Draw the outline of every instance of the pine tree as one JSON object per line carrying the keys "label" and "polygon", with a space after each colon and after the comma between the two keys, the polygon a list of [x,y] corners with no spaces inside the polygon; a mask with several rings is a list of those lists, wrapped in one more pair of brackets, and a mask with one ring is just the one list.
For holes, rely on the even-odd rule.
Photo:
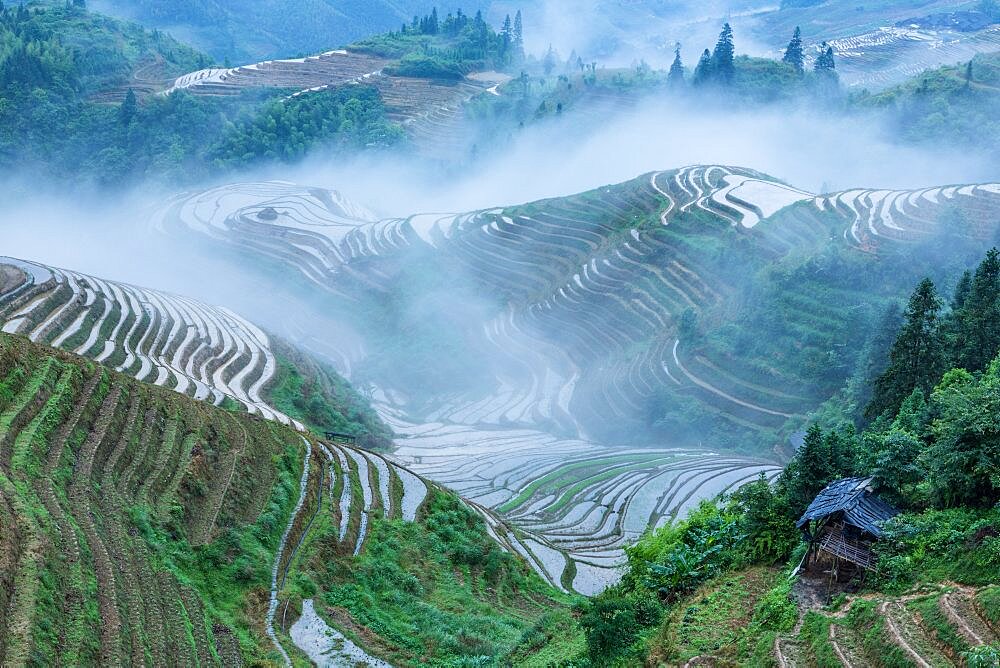
{"label": "pine tree", "polygon": [[873,418],[886,414],[894,416],[905,399],[917,388],[929,394],[943,371],[944,354],[938,317],[941,306],[934,284],[929,278],[924,278],[910,297],[904,316],[904,324],[892,347],[889,366],[876,381],[874,395],[865,412],[868,417]]}
{"label": "pine tree", "polygon": [[119,109],[119,120],[122,125],[127,126],[129,125],[138,112],[138,105],[136,96],[133,89],[129,88],[125,98]]}
{"label": "pine tree", "polygon": [[735,52],[732,27],[726,22],[720,34],[719,39],[712,54],[712,70],[713,78],[721,83],[730,84],[735,76],[735,66],[734,62]]}
{"label": "pine tree", "polygon": [[821,46],[821,53],[817,58],[814,65],[814,70],[818,73],[833,73],[836,68],[833,48],[824,41]]}
{"label": "pine tree", "polygon": [[829,467],[828,476],[831,481],[835,479],[852,476],[854,474],[856,453],[854,428],[852,424],[848,429],[842,432],[838,431],[832,431],[825,437],[825,446],[829,456]]}
{"label": "pine tree", "polygon": [[554,50],[551,43],[543,60],[543,70],[546,76],[550,76],[555,67],[557,62],[557,58]]}
{"label": "pine tree", "polygon": [[834,477],[827,441],[821,428],[816,424],[812,424],[808,429],[803,442],[787,471],[783,481],[789,500],[797,514],[806,508],[814,498]]}
{"label": "pine tree", "polygon": [[506,14],[501,31],[501,56],[506,62],[510,62],[512,42],[512,24],[510,15]]}
{"label": "pine tree", "polygon": [[668,85],[672,88],[676,89],[681,87],[684,82],[684,69],[681,59],[680,44],[675,45],[675,57],[668,72]]}
{"label": "pine tree", "polygon": [[804,71],[804,54],[802,44],[800,27],[796,26],[792,37],[785,51],[782,62],[790,65],[795,68],[798,73],[802,74]]}
{"label": "pine tree", "polygon": [[984,370],[997,354],[1000,347],[1000,251],[993,247],[977,268],[967,287],[967,294],[960,297],[956,289],[956,298],[961,298],[962,304],[954,313],[955,320],[953,365],[972,372]]}
{"label": "pine tree", "polygon": [[516,13],[513,24],[512,33],[512,42],[514,50],[514,57],[522,61],[524,57],[523,25],[522,16],[520,9]]}
{"label": "pine tree", "polygon": [[957,313],[962,311],[971,292],[972,286],[972,272],[966,269],[963,273],[955,289],[951,305],[952,312]]}
{"label": "pine tree", "polygon": [[713,76],[713,71],[712,54],[707,48],[703,52],[695,69],[692,82],[695,85],[702,85],[710,81]]}

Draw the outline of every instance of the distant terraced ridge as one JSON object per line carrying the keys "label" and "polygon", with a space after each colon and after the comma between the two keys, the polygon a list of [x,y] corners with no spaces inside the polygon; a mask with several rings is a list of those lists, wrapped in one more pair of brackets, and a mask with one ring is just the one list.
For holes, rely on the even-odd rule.
{"label": "distant terraced ridge", "polygon": [[470,99],[487,91],[492,78],[472,77],[455,83],[426,78],[389,76],[383,73],[384,67],[394,61],[363,53],[344,50],[335,50],[304,58],[273,60],[230,68],[211,68],[189,73],[177,78],[162,94],[168,94],[181,90],[196,95],[233,95],[249,88],[276,88],[297,90],[292,97],[310,94],[336,87],[355,85],[365,85],[377,88],[385,104],[388,118],[401,124],[417,147],[425,156],[437,159],[447,159],[466,155],[473,142],[472,128],[465,121],[464,106]]}
{"label": "distant terraced ridge", "polygon": [[[902,299],[913,286],[899,276],[870,292],[812,275],[777,293],[787,303],[784,327],[760,343],[763,357],[749,360],[718,342],[682,341],[680,321],[688,310],[714,327],[726,323],[750,273],[792,255],[814,253],[833,241],[865,263],[874,256],[892,264],[914,243],[947,233],[986,244],[1000,218],[1000,187],[992,185],[931,188],[873,196],[862,191],[816,196],[749,169],[705,164],[656,173],[578,195],[460,214],[423,214],[375,222],[328,192],[288,185],[242,184],[182,197],[165,206],[155,224],[169,233],[208,235],[243,252],[273,259],[343,300],[345,321],[357,307],[391,294],[410,253],[459,282],[475,286],[504,305],[483,322],[474,353],[498,360],[492,391],[413,399],[409,388],[385,386],[375,395],[380,413],[399,435],[394,458],[504,517],[526,540],[516,548],[560,586],[591,594],[615,579],[623,545],[647,527],[683,514],[696,502],[778,469],[769,461],[724,453],[730,434],[751,434],[769,448],[826,398],[803,376],[801,365],[778,365],[782,351],[811,346],[826,352],[830,335],[853,327],[842,311],[858,300]],[[693,405],[722,429],[681,447],[621,448],[618,435],[644,428],[651,400],[678,407],[678,422]],[[334,359],[352,357],[351,364],[376,351],[336,351],[336,341],[312,339],[303,344]],[[953,207],[970,221],[965,230],[946,230],[941,221]],[[828,303],[816,299],[818,289],[832,296]],[[598,438],[584,436],[601,427]]]}
{"label": "distant terraced ridge", "polygon": [[[849,244],[867,250],[875,250],[879,244],[912,242],[924,240],[942,232],[962,236],[986,237],[993,229],[992,221],[1000,211],[1000,184],[982,184],[978,185],[956,185],[905,191],[855,189],[835,194],[814,198],[813,203],[819,210],[832,212],[848,221],[849,225],[843,232],[843,237]],[[962,211],[970,225],[969,229],[953,230],[942,229],[941,216],[949,207]]]}
{"label": "distant terraced ridge", "polygon": [[[782,208],[814,197],[749,170],[708,165],[655,174],[612,188],[604,188],[582,196],[464,214],[428,214],[371,222],[326,209],[317,214],[317,194],[314,188],[282,193],[283,206],[273,206],[272,186],[247,184],[211,190],[168,205],[157,220],[161,229],[195,231],[286,263],[323,288],[351,300],[385,289],[393,279],[372,262],[397,257],[414,247],[434,248],[483,287],[511,302],[512,309],[483,324],[484,346],[492,355],[512,352],[508,378],[499,380],[508,401],[471,402],[462,396],[443,404],[427,418],[486,423],[554,421],[571,430],[575,427],[569,406],[582,387],[614,417],[633,413],[651,390],[673,383],[729,404],[739,420],[761,421],[771,426],[802,410],[802,405],[781,400],[757,410],[761,397],[728,401],[733,392],[708,390],[688,365],[679,370],[676,341],[668,336],[684,309],[706,309],[718,303],[733,287],[721,284],[681,240],[665,239],[655,232],[678,219],[700,215],[747,231]],[[598,361],[626,351],[641,341],[648,351],[625,366],[615,364],[611,377],[583,373]],[[708,225],[699,234],[717,235],[717,228]]]}
{"label": "distant terraced ridge", "polygon": [[273,60],[230,68],[210,68],[188,73],[177,78],[165,94],[180,90],[200,95],[220,95],[235,94],[246,88],[256,87],[295,88],[303,91],[333,85],[355,83],[378,74],[391,61],[378,57],[339,50],[334,50],[306,58]]}
{"label": "distant terraced ridge", "polygon": [[994,25],[982,30],[969,33],[946,30],[930,30],[913,27],[883,27],[860,34],[828,41],[835,51],[842,77],[850,87],[880,88],[899,83],[930,69],[966,61],[981,53],[1000,51],[1000,25]]}
{"label": "distant terraced ridge", "polygon": [[[817,197],[750,170],[709,165],[656,173],[577,196],[462,214],[427,214],[369,222],[342,210],[316,212],[320,199],[317,190],[284,186],[283,206],[272,207],[271,188],[249,184],[217,189],[172,203],[159,218],[163,229],[199,232],[287,264],[323,289],[357,302],[392,288],[397,264],[411,248],[433,249],[452,271],[506,302],[509,308],[483,324],[483,350],[511,358],[496,394],[507,398],[443,398],[426,419],[486,424],[555,422],[572,431],[580,410],[597,411],[602,419],[615,421],[640,414],[646,401],[665,387],[693,398],[740,429],[773,430],[819,403],[805,383],[775,369],[742,369],[718,351],[692,349],[676,335],[680,317],[687,309],[709,316],[742,288],[737,277],[716,259],[737,238],[762,262],[776,260],[794,251],[812,250],[835,234],[853,248],[876,253],[943,234],[988,240],[1000,210],[1000,186],[987,184],[900,191],[855,190]],[[939,219],[953,207],[970,221],[969,230],[944,230]],[[801,315],[825,318],[803,293]],[[197,211],[211,212],[209,223]]]}
{"label": "distant terraced ridge", "polygon": [[207,305],[188,298],[106,280],[76,272],[0,256],[0,330],[83,355],[143,381],[172,389],[180,393],[221,406],[229,399],[254,414],[301,428],[300,424],[267,403],[262,394],[274,375],[277,364],[266,333],[228,309]]}

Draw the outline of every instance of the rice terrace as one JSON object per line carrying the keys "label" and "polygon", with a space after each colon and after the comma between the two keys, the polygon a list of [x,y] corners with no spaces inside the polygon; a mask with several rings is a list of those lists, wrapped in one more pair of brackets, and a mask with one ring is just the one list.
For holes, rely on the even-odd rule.
{"label": "rice terrace", "polygon": [[202,0],[33,0],[0,8],[0,146],[5,206],[0,211],[0,666],[561,666],[1000,667],[1000,60],[1000,7],[994,0],[718,2],[471,0],[460,9],[415,0],[279,3]]}

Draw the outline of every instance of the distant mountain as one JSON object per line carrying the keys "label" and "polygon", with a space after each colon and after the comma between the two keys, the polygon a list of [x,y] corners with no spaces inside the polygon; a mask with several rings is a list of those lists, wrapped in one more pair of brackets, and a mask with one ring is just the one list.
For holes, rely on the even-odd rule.
{"label": "distant mountain", "polygon": [[[247,2],[232,0],[93,0],[90,6],[104,13],[136,20],[148,26],[166,30],[178,38],[197,46],[222,62],[227,58],[234,63],[271,57],[310,53],[344,45],[363,37],[398,28],[403,21],[410,21],[414,15],[428,13],[435,3],[424,0],[303,0],[294,4],[273,0],[251,0]],[[490,5],[489,0],[470,0],[461,4],[464,12],[473,13]]]}

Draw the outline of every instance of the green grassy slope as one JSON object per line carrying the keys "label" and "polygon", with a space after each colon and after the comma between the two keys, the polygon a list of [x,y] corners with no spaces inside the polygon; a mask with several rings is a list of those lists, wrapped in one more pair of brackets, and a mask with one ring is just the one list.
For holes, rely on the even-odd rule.
{"label": "green grassy slope", "polygon": [[[5,335],[0,338],[0,658],[2,665],[107,665],[113,663],[199,665],[267,664],[281,658],[265,631],[272,567],[287,526],[287,546],[280,554],[283,612],[277,631],[287,652],[297,652],[284,632],[295,620],[298,603],[306,595],[320,600],[319,612],[373,653],[388,655],[404,665],[427,657],[446,663],[471,654],[501,657],[515,650],[523,636],[545,615],[568,623],[568,600],[543,584],[520,559],[501,552],[487,536],[482,520],[451,494],[432,487],[413,524],[399,517],[403,483],[396,472],[380,482],[375,465],[363,469],[322,462],[324,449],[285,426],[218,409],[167,390],[146,385],[74,356]],[[352,503],[345,536],[336,535],[344,510],[331,501],[343,492],[348,479],[347,499],[358,500],[376,486],[390,490],[392,501],[374,501],[366,538],[359,504]],[[293,514],[304,466],[305,442],[312,452],[302,510]],[[573,633],[564,638],[565,652],[574,651]]]}

